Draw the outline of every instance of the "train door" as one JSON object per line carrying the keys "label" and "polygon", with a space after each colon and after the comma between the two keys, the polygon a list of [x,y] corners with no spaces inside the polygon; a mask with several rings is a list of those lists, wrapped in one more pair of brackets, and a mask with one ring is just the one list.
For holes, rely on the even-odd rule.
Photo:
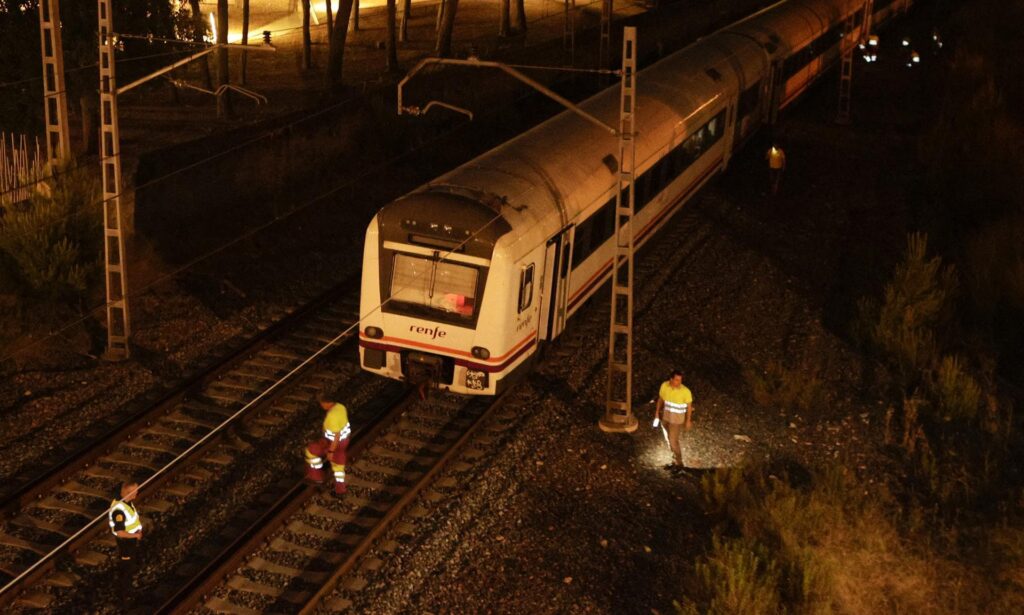
{"label": "train door", "polygon": [[545,261],[545,295],[542,306],[541,319],[542,328],[541,339],[552,340],[556,338],[564,328],[566,317],[566,307],[568,292],[568,279],[571,261],[571,246],[572,224],[547,242]]}

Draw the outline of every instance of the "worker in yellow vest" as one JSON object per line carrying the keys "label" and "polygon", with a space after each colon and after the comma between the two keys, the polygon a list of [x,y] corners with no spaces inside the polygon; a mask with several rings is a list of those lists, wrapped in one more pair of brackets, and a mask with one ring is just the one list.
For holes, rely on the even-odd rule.
{"label": "worker in yellow vest", "polygon": [[680,441],[680,436],[683,430],[689,431],[692,427],[693,405],[693,399],[691,391],[683,384],[683,372],[676,370],[671,375],[670,379],[664,382],[660,388],[655,414],[655,427],[661,422],[673,456],[673,461],[676,466],[683,466]]}
{"label": "worker in yellow vest", "polygon": [[334,493],[341,495],[346,492],[345,469],[347,447],[351,430],[346,407],[329,397],[324,396],[318,401],[326,413],[323,423],[323,436],[317,441],[310,443],[305,450],[305,458],[308,466],[306,479],[319,484],[324,481],[324,465],[325,459],[330,463],[334,478]]}
{"label": "worker in yellow vest", "polygon": [[784,151],[777,143],[773,143],[766,155],[769,165],[771,193],[774,197],[777,194],[781,180],[782,175],[786,167],[786,157]]}
{"label": "worker in yellow vest", "polygon": [[143,535],[143,529],[139,514],[132,503],[136,498],[139,485],[133,482],[126,482],[121,486],[119,499],[113,499],[108,514],[108,522],[117,544],[120,561],[119,571],[122,593],[127,595],[131,590],[131,584],[139,566],[139,545]]}

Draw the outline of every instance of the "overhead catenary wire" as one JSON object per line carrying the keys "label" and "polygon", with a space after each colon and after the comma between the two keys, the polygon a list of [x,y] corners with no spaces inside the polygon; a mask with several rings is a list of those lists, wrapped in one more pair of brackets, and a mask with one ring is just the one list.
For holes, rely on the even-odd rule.
{"label": "overhead catenary wire", "polygon": [[[346,188],[386,166],[423,149],[439,139],[469,124],[467,120],[447,133],[440,134],[412,149],[377,165],[354,178],[283,213],[239,236],[189,261],[184,265],[155,279],[129,295],[129,298],[137,298],[157,286],[177,276],[198,264],[284,220],[326,197]],[[330,112],[356,99],[352,96],[290,122],[274,131],[270,131],[237,145],[133,187],[133,191],[148,187],[195,167],[248,146],[272,135],[281,129],[296,125]],[[92,317],[95,312],[107,308],[113,302],[104,302],[85,311],[82,316],[65,323],[43,337],[0,356],[0,362],[9,360],[59,335]],[[66,217],[71,218],[87,212],[89,208],[82,208]],[[535,93],[528,90],[515,100],[521,100]],[[481,115],[485,117],[498,113],[496,108]],[[103,205],[104,199],[99,199],[93,206]],[[533,21],[539,21],[553,16],[546,16]],[[183,50],[169,53],[184,53]],[[288,28],[277,32],[296,29]],[[123,196],[124,191],[115,196]],[[592,2],[578,7],[596,3]]]}
{"label": "overhead catenary wire", "polygon": [[[264,223],[229,241],[189,261],[183,265],[155,279],[129,295],[129,298],[137,298],[157,286],[175,277],[217,254],[304,210],[315,203],[335,193],[350,187],[363,179],[404,158],[419,152],[458,129],[462,128],[471,122],[465,121],[448,132],[437,135],[414,148],[380,163],[358,175],[272,218]],[[26,345],[13,350],[0,357],[0,362],[6,361],[27,351],[87,320],[96,312],[109,306],[111,302],[104,302],[89,309],[80,317],[67,322],[45,336]],[[322,113],[328,112],[341,105],[350,102],[354,98],[349,98],[296,121],[301,122]],[[142,185],[149,185],[184,170],[184,168]],[[226,153],[222,152],[202,161],[194,163],[187,168],[206,162]],[[263,137],[259,137],[235,148],[244,146]],[[528,92],[520,96],[520,100],[532,93]],[[498,112],[493,110],[484,115],[492,115]]]}
{"label": "overhead catenary wire", "polygon": [[[243,414],[287,383],[296,374],[336,346],[348,335],[359,328],[363,320],[380,310],[392,297],[388,297],[365,315],[360,315],[355,322],[347,327],[252,399],[173,459],[168,462],[139,484],[138,491],[142,489],[177,465],[194,451],[222,432]],[[94,518],[10,581],[0,589],[0,596],[15,588],[25,577],[60,554],[65,548],[106,518],[109,512],[104,512]],[[455,246],[436,258],[442,262],[492,224],[503,217],[498,213]],[[411,282],[398,290],[400,291],[413,287]],[[414,273],[412,279],[422,278],[422,273]]]}

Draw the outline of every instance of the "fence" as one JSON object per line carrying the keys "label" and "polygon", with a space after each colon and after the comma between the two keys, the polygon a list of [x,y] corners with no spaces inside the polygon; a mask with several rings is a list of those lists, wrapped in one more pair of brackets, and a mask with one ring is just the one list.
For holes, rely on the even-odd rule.
{"label": "fence", "polygon": [[30,147],[28,136],[0,133],[0,213],[3,208],[29,199],[33,191],[33,187],[43,175],[45,160],[41,152],[38,138],[35,139],[34,147]]}

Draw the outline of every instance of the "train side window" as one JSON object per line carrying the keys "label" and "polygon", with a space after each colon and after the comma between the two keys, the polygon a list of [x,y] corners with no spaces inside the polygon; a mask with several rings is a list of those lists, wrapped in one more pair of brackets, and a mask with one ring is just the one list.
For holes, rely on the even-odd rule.
{"label": "train side window", "polygon": [[739,97],[737,116],[737,120],[752,113],[757,109],[760,99],[761,81],[759,80],[746,89]]}
{"label": "train side window", "polygon": [[521,270],[518,304],[518,312],[521,313],[531,306],[532,302],[534,285],[534,265],[532,263]]}
{"label": "train side window", "polygon": [[660,185],[662,189],[668,186],[674,178],[674,173],[673,175],[671,156],[669,155],[660,160],[657,167],[660,169]]}

